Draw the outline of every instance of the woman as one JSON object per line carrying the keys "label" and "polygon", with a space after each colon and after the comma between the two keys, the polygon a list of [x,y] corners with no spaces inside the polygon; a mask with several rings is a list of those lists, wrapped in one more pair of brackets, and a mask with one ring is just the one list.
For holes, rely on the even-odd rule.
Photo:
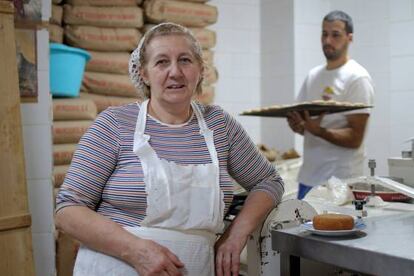
{"label": "woman", "polygon": [[[79,251],[74,270],[75,275],[137,275],[214,275],[231,275],[238,275],[240,255],[249,234],[262,222],[269,211],[280,202],[283,192],[283,182],[273,167],[258,151],[243,129],[232,117],[217,106],[203,106],[192,101],[193,96],[201,92],[202,75],[204,70],[200,46],[192,34],[184,27],[170,23],[163,23],[152,28],[142,39],[138,47],[131,55],[130,68],[131,79],[147,99],[143,102],[109,109],[103,111],[81,140],[65,180],[57,197],[56,226],[79,240],[83,245]],[[245,187],[250,193],[243,209],[231,225],[216,243],[216,235],[223,230],[223,216],[232,201],[232,178]]]}

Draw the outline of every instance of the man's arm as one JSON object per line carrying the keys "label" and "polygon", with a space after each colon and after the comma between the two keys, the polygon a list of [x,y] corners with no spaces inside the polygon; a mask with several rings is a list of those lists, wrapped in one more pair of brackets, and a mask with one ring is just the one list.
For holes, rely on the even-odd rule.
{"label": "man's arm", "polygon": [[338,146],[349,148],[358,148],[362,143],[364,136],[369,114],[352,114],[346,116],[348,123],[346,127],[337,129],[329,128],[324,128],[320,126],[320,122],[322,119],[323,115],[315,119],[311,119],[308,112],[305,112],[304,124],[303,125],[304,129],[308,131],[314,135],[319,137],[329,142]]}

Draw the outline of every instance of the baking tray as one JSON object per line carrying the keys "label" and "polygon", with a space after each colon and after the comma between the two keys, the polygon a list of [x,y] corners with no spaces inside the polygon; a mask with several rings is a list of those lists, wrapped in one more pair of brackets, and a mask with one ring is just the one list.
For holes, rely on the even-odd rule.
{"label": "baking tray", "polygon": [[323,113],[335,113],[353,110],[368,108],[372,108],[372,106],[365,105],[360,103],[336,102],[328,103],[330,102],[323,102],[317,103],[311,102],[309,103],[300,103],[289,105],[277,105],[244,111],[240,115],[256,116],[273,117],[287,117],[287,114],[290,112],[296,111],[303,114],[306,109],[309,112],[310,116],[314,116],[319,115]]}

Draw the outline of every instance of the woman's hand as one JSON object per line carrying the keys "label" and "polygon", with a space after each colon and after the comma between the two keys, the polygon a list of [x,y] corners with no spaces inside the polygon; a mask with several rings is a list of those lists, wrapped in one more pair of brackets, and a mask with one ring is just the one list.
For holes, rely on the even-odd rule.
{"label": "woman's hand", "polygon": [[169,275],[180,276],[182,275],[181,270],[185,265],[178,259],[178,257],[165,247],[160,245],[153,241],[145,239],[139,239],[140,244],[139,247],[135,253],[131,262],[138,273],[142,276]]}
{"label": "woman's hand", "polygon": [[215,247],[216,254],[215,255],[216,272],[216,276],[226,276],[239,275],[240,265],[240,255],[247,241],[247,236],[242,237],[230,236],[226,233],[216,242]]}
{"label": "woman's hand", "polygon": [[216,276],[237,276],[240,269],[240,255],[245,245],[250,234],[254,232],[254,230],[261,226],[267,215],[274,207],[275,201],[273,197],[263,191],[254,191],[249,194],[242,209],[225,232],[215,244],[215,251]]}
{"label": "woman's hand", "polygon": [[[161,275],[177,276],[182,275],[180,269],[184,268],[184,264],[178,259],[178,257],[165,247],[151,240],[140,238],[131,233],[113,221],[99,214],[84,206],[68,206],[60,210],[56,215],[55,220],[56,226],[77,239],[90,248],[108,255],[113,256],[126,262],[133,267],[138,272],[140,276]],[[78,230],[83,228],[83,232]]]}

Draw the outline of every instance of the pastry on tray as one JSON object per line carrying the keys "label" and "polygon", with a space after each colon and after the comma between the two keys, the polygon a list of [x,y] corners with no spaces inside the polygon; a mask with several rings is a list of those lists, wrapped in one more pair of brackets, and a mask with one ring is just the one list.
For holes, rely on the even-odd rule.
{"label": "pastry on tray", "polygon": [[311,116],[315,116],[324,113],[334,113],[341,112],[358,109],[370,108],[373,107],[361,103],[339,102],[331,100],[329,101],[320,100],[316,100],[286,105],[274,105],[266,107],[248,110],[241,113],[241,115],[259,116],[274,117],[286,117],[289,112],[296,111],[302,113],[306,110]]}

